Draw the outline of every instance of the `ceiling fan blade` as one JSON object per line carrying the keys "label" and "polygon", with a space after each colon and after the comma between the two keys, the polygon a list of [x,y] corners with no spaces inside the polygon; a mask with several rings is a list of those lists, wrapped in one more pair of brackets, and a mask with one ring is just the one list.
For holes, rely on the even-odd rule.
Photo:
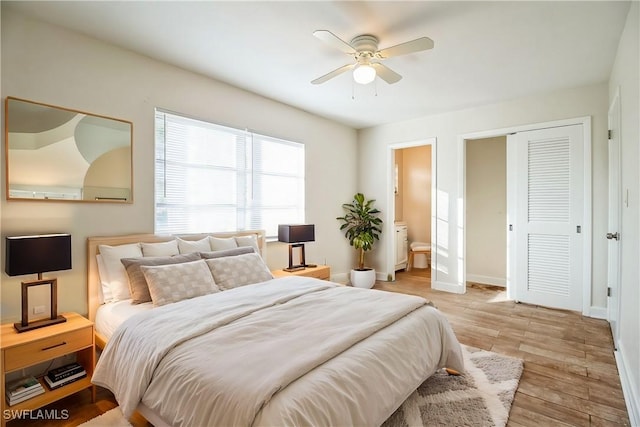
{"label": "ceiling fan blade", "polygon": [[380,57],[381,59],[393,57],[420,51],[428,50],[434,48],[434,41],[427,37],[423,37],[418,39],[417,39],[403,43],[387,48],[378,51],[376,56]]}
{"label": "ceiling fan blade", "polygon": [[345,53],[350,54],[355,54],[356,50],[350,45],[346,42],[341,39],[331,32],[327,30],[316,30],[313,34],[315,37],[324,42]]}
{"label": "ceiling fan blade", "polygon": [[321,84],[355,67],[356,64],[347,64],[322,76],[311,81],[312,84]]}
{"label": "ceiling fan blade", "polygon": [[377,75],[389,84],[393,84],[397,82],[402,79],[402,76],[392,70],[388,67],[380,63],[372,63],[371,65],[376,71]]}

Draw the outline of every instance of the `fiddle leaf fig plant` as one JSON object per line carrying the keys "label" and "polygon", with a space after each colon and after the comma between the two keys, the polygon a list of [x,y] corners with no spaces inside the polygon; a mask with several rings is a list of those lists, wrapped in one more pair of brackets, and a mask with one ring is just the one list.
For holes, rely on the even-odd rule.
{"label": "fiddle leaf fig plant", "polygon": [[364,262],[365,256],[365,252],[372,249],[376,240],[379,240],[379,234],[382,233],[382,219],[376,216],[381,213],[377,208],[373,207],[375,200],[365,200],[365,196],[361,193],[355,194],[352,202],[341,205],[345,211],[345,216],[335,218],[342,222],[340,230],[345,232],[345,236],[349,241],[350,245],[359,251],[358,264],[357,270],[365,270]]}

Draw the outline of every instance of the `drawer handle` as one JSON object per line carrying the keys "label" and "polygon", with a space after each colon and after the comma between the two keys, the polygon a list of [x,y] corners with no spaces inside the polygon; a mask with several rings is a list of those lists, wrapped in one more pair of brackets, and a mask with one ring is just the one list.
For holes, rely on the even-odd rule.
{"label": "drawer handle", "polygon": [[50,350],[51,349],[62,346],[66,345],[67,343],[63,341],[62,343],[57,344],[47,347],[43,348],[42,351]]}

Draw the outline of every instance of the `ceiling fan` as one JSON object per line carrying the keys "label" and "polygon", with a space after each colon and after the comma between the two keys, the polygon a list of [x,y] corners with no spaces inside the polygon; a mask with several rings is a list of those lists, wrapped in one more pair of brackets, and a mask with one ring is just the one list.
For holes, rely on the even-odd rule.
{"label": "ceiling fan", "polygon": [[317,30],[312,34],[317,38],[328,44],[353,57],[355,62],[341,67],[311,81],[312,84],[321,84],[353,68],[353,77],[356,82],[362,84],[371,83],[377,75],[390,85],[397,82],[403,77],[380,62],[388,58],[430,49],[434,48],[434,42],[429,37],[423,37],[387,48],[378,51],[378,38],[372,35],[367,34],[356,36],[348,43],[344,41],[328,30]]}

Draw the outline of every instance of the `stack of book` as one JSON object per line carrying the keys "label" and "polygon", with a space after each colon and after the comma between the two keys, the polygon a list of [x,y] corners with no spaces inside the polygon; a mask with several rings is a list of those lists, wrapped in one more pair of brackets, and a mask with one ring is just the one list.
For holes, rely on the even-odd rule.
{"label": "stack of book", "polygon": [[86,370],[78,363],[72,363],[49,371],[44,377],[45,380],[50,389],[55,389],[76,381],[87,376]]}
{"label": "stack of book", "polygon": [[36,396],[45,392],[44,388],[38,380],[32,376],[24,378],[22,378],[7,384],[5,393],[8,404],[11,406]]}

